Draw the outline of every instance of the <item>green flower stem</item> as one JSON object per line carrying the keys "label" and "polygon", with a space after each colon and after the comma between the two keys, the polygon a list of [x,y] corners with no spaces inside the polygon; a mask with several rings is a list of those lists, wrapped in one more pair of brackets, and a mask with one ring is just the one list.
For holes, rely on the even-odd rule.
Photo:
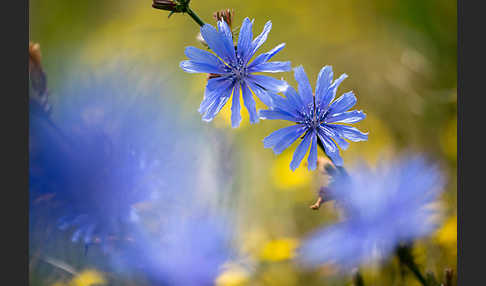
{"label": "green flower stem", "polygon": [[397,248],[396,252],[400,262],[401,263],[409,268],[409,269],[415,276],[418,281],[424,286],[429,286],[426,279],[425,278],[420,271],[419,268],[415,262],[412,254],[410,246],[401,246]]}
{"label": "green flower stem", "polygon": [[354,275],[353,279],[354,285],[355,286],[364,286],[364,280],[361,274],[358,269]]}
{"label": "green flower stem", "polygon": [[421,273],[416,264],[412,262],[413,263],[407,263],[406,265],[413,273],[417,279],[418,280],[419,280],[422,285],[427,286],[428,286],[427,282],[426,282],[425,278]]}
{"label": "green flower stem", "polygon": [[189,8],[189,6],[186,6],[185,12],[200,26],[202,27],[205,23],[200,19],[194,11]]}

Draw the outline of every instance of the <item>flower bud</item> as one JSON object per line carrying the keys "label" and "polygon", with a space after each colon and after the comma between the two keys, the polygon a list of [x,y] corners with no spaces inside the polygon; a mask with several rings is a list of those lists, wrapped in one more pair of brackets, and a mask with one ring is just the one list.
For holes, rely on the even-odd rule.
{"label": "flower bud", "polygon": [[153,0],[153,2],[152,7],[156,9],[171,11],[173,11],[175,12],[177,7],[177,3],[171,0]]}

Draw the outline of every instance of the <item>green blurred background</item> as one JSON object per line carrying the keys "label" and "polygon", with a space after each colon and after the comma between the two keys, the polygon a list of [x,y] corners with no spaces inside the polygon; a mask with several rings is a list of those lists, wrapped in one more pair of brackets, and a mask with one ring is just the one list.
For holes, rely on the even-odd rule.
{"label": "green blurred background", "polygon": [[[391,157],[408,150],[424,152],[439,163],[447,175],[447,189],[443,196],[445,210],[444,223],[437,233],[417,243],[414,250],[421,266],[441,278],[446,267],[456,269],[456,208],[457,74],[457,33],[456,0],[410,0],[272,1],[250,0],[201,1],[193,0],[191,6],[204,21],[214,24],[213,12],[225,8],[233,8],[235,12],[234,26],[238,26],[245,17],[255,18],[254,34],[260,33],[266,21],[271,20],[274,27],[260,52],[269,50],[281,42],[287,43],[285,49],[276,56],[276,60],[292,60],[292,66],[303,65],[313,85],[320,69],[325,65],[332,65],[336,76],[342,73],[349,75],[338,91],[339,95],[352,89],[358,97],[357,108],[365,111],[369,116],[357,126],[362,130],[370,132],[368,142],[353,143],[343,154],[345,164],[350,165],[362,156],[372,164],[382,157]],[[220,285],[351,285],[350,277],[342,276],[329,266],[313,272],[301,270],[292,260],[301,239],[312,230],[335,220],[336,212],[331,203],[326,204],[317,212],[307,207],[315,201],[318,188],[327,178],[318,172],[308,172],[305,165],[292,173],[288,166],[297,143],[278,157],[263,147],[262,139],[274,130],[287,124],[279,121],[262,121],[254,126],[249,124],[246,110],[242,109],[243,121],[239,129],[230,128],[230,104],[228,104],[212,123],[196,122],[203,129],[219,129],[230,143],[233,168],[231,200],[240,233],[237,244],[245,260],[228,263],[216,282]],[[151,1],[105,0],[64,1],[60,0],[30,0],[30,40],[40,43],[45,68],[53,98],[64,74],[75,66],[94,69],[122,60],[145,66],[171,86],[173,93],[162,95],[178,97],[189,115],[194,116],[202,99],[206,76],[186,74],[179,67],[179,62],[186,58],[183,52],[186,46],[200,46],[196,39],[198,27],[187,15],[175,14],[169,19],[166,12],[151,8]],[[118,281],[96,266],[81,258],[76,260],[80,278],[62,275],[46,278],[36,276],[41,285],[91,285],[93,281],[106,285],[143,285],[142,280]],[[396,260],[390,259],[385,266],[364,268],[364,277],[368,285],[418,285],[410,275],[401,280]],[[292,73],[276,74],[295,86]]]}

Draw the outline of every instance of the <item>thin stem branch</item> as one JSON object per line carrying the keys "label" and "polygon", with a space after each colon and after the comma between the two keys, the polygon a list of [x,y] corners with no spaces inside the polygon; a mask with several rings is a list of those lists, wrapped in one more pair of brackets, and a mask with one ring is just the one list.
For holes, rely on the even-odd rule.
{"label": "thin stem branch", "polygon": [[425,286],[428,286],[427,282],[424,276],[423,276],[415,263],[407,263],[406,265],[412,272],[420,283]]}
{"label": "thin stem branch", "polygon": [[204,24],[204,23],[197,15],[193,10],[188,7],[190,6],[186,6],[186,11],[185,11],[198,25],[202,27]]}
{"label": "thin stem branch", "polygon": [[401,246],[397,248],[396,252],[400,262],[401,263],[407,267],[414,275],[419,282],[424,286],[428,286],[427,280],[425,278],[420,271],[419,268],[415,262],[411,252],[410,246]]}

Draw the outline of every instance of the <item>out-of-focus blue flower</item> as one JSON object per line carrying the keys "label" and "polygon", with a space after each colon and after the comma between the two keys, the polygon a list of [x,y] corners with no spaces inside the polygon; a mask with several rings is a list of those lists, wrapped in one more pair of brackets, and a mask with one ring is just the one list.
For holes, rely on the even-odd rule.
{"label": "out-of-focus blue flower", "polygon": [[294,68],[295,78],[298,84],[298,94],[291,86],[284,92],[285,98],[274,94],[270,110],[260,110],[261,119],[276,119],[292,121],[298,124],[277,130],[264,139],[264,147],[273,149],[275,153],[279,154],[287,148],[302,135],[302,141],[297,148],[289,167],[294,170],[298,167],[308,151],[310,145],[310,153],[308,157],[308,167],[311,171],[317,167],[317,144],[320,144],[336,166],[342,166],[343,161],[339,153],[338,145],[344,150],[350,145],[345,139],[355,142],[368,140],[367,133],[363,133],[356,128],[345,124],[359,122],[367,116],[360,110],[347,111],[354,106],[357,100],[351,91],[334,100],[338,86],[348,76],[344,74],[334,81],[332,67],[328,66],[323,67],[318,76],[314,95],[307,76],[302,66]]}
{"label": "out-of-focus blue flower", "polygon": [[300,260],[310,267],[326,263],[336,264],[348,269],[373,260],[377,258],[384,258],[389,254],[401,243],[406,243],[426,235],[433,231],[437,226],[439,215],[438,209],[432,205],[438,198],[444,186],[442,175],[436,166],[430,165],[420,156],[414,156],[381,165],[374,171],[362,166],[350,172],[349,176],[339,176],[330,190],[337,204],[341,206],[344,212],[345,218],[343,222],[322,229],[311,235],[308,240],[304,242],[300,250]]}
{"label": "out-of-focus blue flower", "polygon": [[[157,231],[150,233],[146,232],[136,238],[131,254],[125,257],[130,265],[138,265],[152,285],[186,285],[190,286],[209,285],[214,285],[214,281],[221,270],[221,266],[232,257],[231,243],[231,238],[228,226],[220,220],[212,216],[202,215],[194,215],[187,217],[181,212],[167,214],[165,221]],[[189,204],[189,208],[194,207]]]}
{"label": "out-of-focus blue flower", "polygon": [[31,193],[34,203],[40,197],[49,195],[54,202],[52,209],[60,229],[72,232],[72,241],[86,244],[129,238],[126,232],[138,217],[134,204],[163,196],[169,201],[194,187],[195,169],[199,138],[196,131],[182,120],[174,103],[160,96],[160,90],[145,88],[138,80],[129,80],[127,72],[106,70],[89,79],[84,75],[75,74],[63,82],[63,87],[55,90],[59,100],[54,102],[52,118],[31,117],[31,132],[34,136],[30,171]]}
{"label": "out-of-focus blue flower", "polygon": [[251,59],[259,48],[266,40],[272,26],[271,21],[266,22],[262,33],[254,39],[252,30],[253,22],[245,18],[240,29],[237,46],[234,45],[232,32],[225,21],[218,21],[218,30],[206,23],[201,29],[201,35],[215,55],[209,52],[193,47],[187,47],[185,53],[190,60],[182,61],[180,65],[183,70],[190,73],[207,73],[211,75],[206,87],[204,98],[198,111],[203,115],[202,120],[211,121],[226,103],[233,93],[232,104],[232,127],[238,127],[241,121],[240,108],[240,90],[245,105],[249,113],[251,123],[259,122],[252,91],[266,106],[271,104],[270,92],[281,92],[286,89],[287,83],[268,76],[254,74],[258,72],[268,72],[272,73],[289,71],[291,67],[290,62],[268,61],[286,45],[282,43],[267,53],[260,54],[250,63]]}

